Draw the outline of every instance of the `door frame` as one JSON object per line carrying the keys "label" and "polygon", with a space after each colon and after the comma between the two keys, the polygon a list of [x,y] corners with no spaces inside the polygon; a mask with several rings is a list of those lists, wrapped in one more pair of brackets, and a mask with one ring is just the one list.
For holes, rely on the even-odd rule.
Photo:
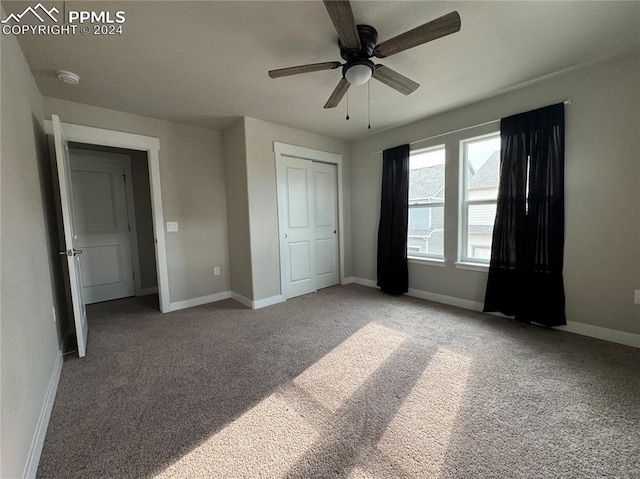
{"label": "door frame", "polygon": [[[344,204],[342,159],[342,155],[288,144],[279,142],[274,142],[274,150],[276,166],[276,183],[282,164],[281,159],[286,157],[336,165],[337,169],[337,192],[338,200],[337,204],[338,228],[339,270],[339,276],[340,284],[345,284],[344,253]],[[281,295],[285,301],[287,298],[286,281],[283,272],[285,253],[284,248],[286,246],[281,233],[284,229],[284,219],[280,211],[280,198],[278,198],[278,221],[280,265]]]}
{"label": "door frame", "polygon": [[[160,312],[171,312],[170,305],[168,272],[161,189],[159,156],[160,142],[158,138],[98,128],[66,123],[62,123],[67,141],[103,146],[143,151],[147,153],[152,204],[153,226],[155,240],[156,264]],[[49,135],[53,134],[52,120],[45,120],[45,132]]]}

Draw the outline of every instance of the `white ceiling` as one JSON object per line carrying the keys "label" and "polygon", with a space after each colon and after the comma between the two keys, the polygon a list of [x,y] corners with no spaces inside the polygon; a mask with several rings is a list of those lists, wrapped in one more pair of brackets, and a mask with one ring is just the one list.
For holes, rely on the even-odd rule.
{"label": "white ceiling", "polygon": [[[88,35],[62,36],[21,36],[19,40],[43,95],[219,130],[244,115],[348,140],[367,136],[367,86],[352,87],[349,94],[350,121],[345,120],[346,100],[335,109],[326,110],[322,108],[342,74],[337,69],[270,80],[267,70],[309,63],[340,60],[336,33],[321,1],[284,2],[262,1],[204,2],[66,2],[67,10],[125,10],[124,35],[107,37]],[[407,97],[372,79],[371,84],[371,132],[422,118],[491,96],[509,88],[565,69],[630,52],[640,50],[640,2],[511,2],[351,1],[356,22],[369,24],[377,28],[380,42],[456,9],[462,18],[462,31],[379,61],[420,83],[422,87]],[[59,69],[71,70],[82,77],[78,87],[59,83],[53,72]],[[36,2],[4,2],[5,13],[19,12]],[[47,6],[55,5],[62,11],[62,2],[43,2]]]}

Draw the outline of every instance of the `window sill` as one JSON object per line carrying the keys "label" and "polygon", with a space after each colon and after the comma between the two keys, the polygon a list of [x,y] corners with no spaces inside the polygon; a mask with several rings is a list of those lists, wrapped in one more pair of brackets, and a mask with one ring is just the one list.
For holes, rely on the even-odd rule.
{"label": "window sill", "polygon": [[408,263],[415,264],[426,265],[440,267],[444,267],[445,263],[444,259],[429,258],[423,257],[408,257]]}
{"label": "window sill", "polygon": [[454,265],[456,269],[468,270],[473,271],[484,272],[488,272],[489,268],[489,264],[480,263],[464,262],[455,262]]}

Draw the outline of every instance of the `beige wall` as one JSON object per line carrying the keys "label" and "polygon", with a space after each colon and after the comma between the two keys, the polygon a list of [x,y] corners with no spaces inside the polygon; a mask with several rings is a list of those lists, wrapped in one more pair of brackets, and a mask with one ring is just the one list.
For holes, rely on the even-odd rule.
{"label": "beige wall", "polygon": [[61,354],[56,326],[53,320],[52,306],[56,306],[59,313],[64,303],[64,293],[60,293],[59,278],[52,266],[61,264],[57,252],[57,234],[55,230],[55,211],[51,207],[53,200],[50,163],[43,129],[42,99],[23,55],[14,37],[3,35],[1,43],[2,66],[1,73],[1,193],[1,320],[0,327],[1,343],[0,396],[1,406],[1,465],[0,476],[8,478],[22,477],[55,364]]}
{"label": "beige wall", "polygon": [[[156,137],[160,139],[160,169],[164,220],[179,222],[179,232],[166,234],[166,241],[170,298],[171,303],[230,290],[225,183],[222,137],[220,132],[144,117],[68,101],[44,97],[44,116],[48,119],[57,113],[64,122]],[[213,276],[213,268],[217,265],[221,266],[222,275]]]}
{"label": "beige wall", "polygon": [[[640,333],[640,306],[633,304],[633,290],[640,287],[640,104],[640,56],[636,54],[593,66],[565,73],[512,92],[431,118],[381,133],[353,143],[350,154],[351,162],[352,228],[353,240],[353,276],[376,280],[376,239],[380,197],[381,157],[372,153],[386,148],[478,124],[568,99],[573,101],[566,109],[566,165],[565,202],[566,206],[565,281],[568,320],[633,333]],[[457,229],[456,218],[457,158],[447,158],[447,203],[454,201],[454,207],[448,204],[446,216],[447,225],[446,268],[410,264],[410,287],[435,293],[483,302],[487,273],[455,270]]]}
{"label": "beige wall", "polygon": [[252,118],[246,117],[245,123],[251,245],[254,301],[280,295],[279,243],[278,232],[277,197],[275,159],[273,145],[274,141],[340,154],[343,158],[343,187],[345,199],[345,231],[345,271],[347,277],[351,274],[350,242],[351,242],[350,219],[348,147],[343,141]]}
{"label": "beige wall", "polygon": [[248,299],[253,299],[249,214],[245,125],[245,119],[241,118],[223,132],[224,144],[225,168],[227,203],[227,213],[232,291],[243,296]]}

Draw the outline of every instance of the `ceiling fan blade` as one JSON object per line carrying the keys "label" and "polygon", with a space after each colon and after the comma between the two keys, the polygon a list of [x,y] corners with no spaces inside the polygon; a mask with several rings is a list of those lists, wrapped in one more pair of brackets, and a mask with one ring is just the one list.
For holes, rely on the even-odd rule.
{"label": "ceiling fan blade", "polygon": [[276,78],[304,73],[333,69],[339,68],[341,65],[341,63],[336,61],[337,62],[328,62],[302,65],[291,67],[273,70],[268,72],[270,78]]}
{"label": "ceiling fan blade", "polygon": [[333,108],[337,106],[346,93],[350,86],[350,83],[346,79],[342,78],[328,100],[324,106],[324,108]]}
{"label": "ceiling fan blade", "polygon": [[323,0],[326,9],[333,23],[343,47],[350,49],[355,49],[359,50],[361,47],[360,39],[349,0]]}
{"label": "ceiling fan blade", "polygon": [[405,95],[409,95],[419,87],[419,84],[392,69],[382,65],[376,65],[376,70],[372,77]]}
{"label": "ceiling fan blade", "polygon": [[425,43],[459,31],[461,27],[461,21],[458,12],[455,11],[406,32],[384,42],[378,45],[375,50],[375,56],[379,58],[383,58],[406,50]]}

